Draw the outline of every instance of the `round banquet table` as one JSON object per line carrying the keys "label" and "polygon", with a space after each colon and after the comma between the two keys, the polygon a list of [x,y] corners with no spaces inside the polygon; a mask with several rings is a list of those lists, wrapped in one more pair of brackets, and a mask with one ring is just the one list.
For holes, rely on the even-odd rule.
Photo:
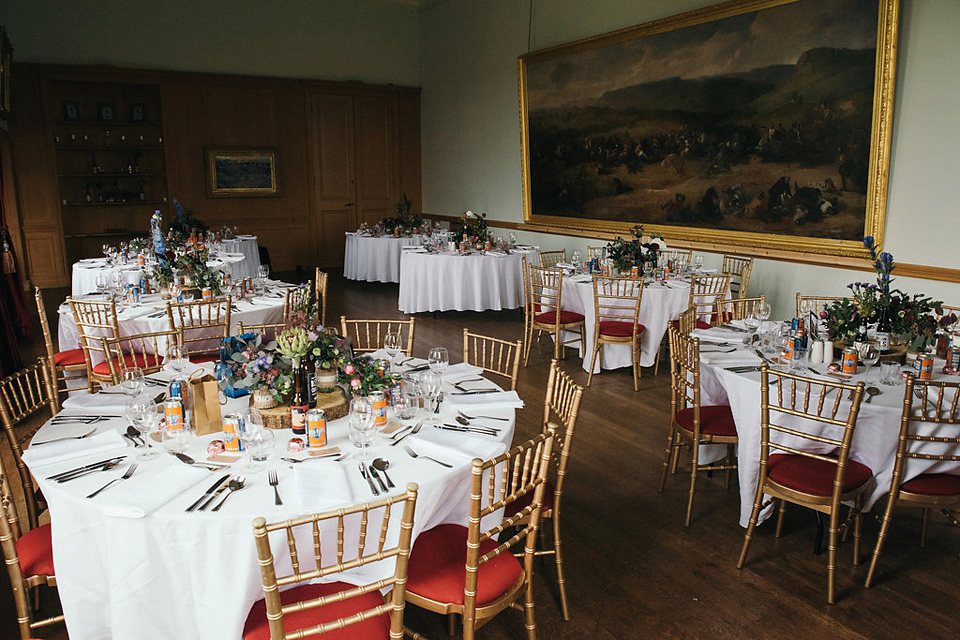
{"label": "round banquet table", "polygon": [[521,307],[523,303],[523,258],[539,263],[537,248],[515,250],[510,253],[492,252],[466,254],[428,251],[422,248],[403,251],[400,259],[399,310],[407,314],[430,311],[476,311],[509,309]]}
{"label": "round banquet table", "polygon": [[[644,286],[638,320],[646,328],[641,337],[640,365],[646,368],[653,365],[662,340],[670,321],[675,319],[688,307],[690,283],[677,280],[663,284],[653,281],[647,281]],[[585,315],[585,347],[581,346],[582,366],[588,372],[593,356],[593,346],[596,316],[592,278],[588,275],[578,275],[564,278],[562,304],[564,309]],[[599,373],[601,369],[612,369],[632,366],[631,345],[603,345],[600,359],[593,373]],[[571,334],[568,340],[577,335]]]}
{"label": "round banquet table", "polygon": [[[277,281],[268,281],[268,292],[259,292],[256,296],[233,300],[234,308],[231,313],[231,324],[230,333],[235,335],[237,323],[252,324],[282,323],[284,299],[283,288],[290,285]],[[142,296],[140,306],[118,305],[117,311],[120,335],[124,336],[165,330],[169,328],[169,321],[165,311],[166,300],[162,300],[159,293]],[[68,304],[64,302],[59,308],[58,339],[61,350],[77,349],[81,347],[76,324]],[[101,294],[92,294],[88,296],[74,296],[78,299],[104,300]],[[98,352],[92,352],[96,364],[103,360]],[[211,349],[217,346],[211,343]]]}
{"label": "round banquet table", "polygon": [[418,235],[401,237],[387,236],[374,236],[359,234],[355,232],[347,232],[344,259],[344,277],[348,279],[372,282],[400,282],[400,263],[401,247],[422,245],[426,240],[426,236]]}
{"label": "round banquet table", "polygon": [[[711,355],[706,353],[705,343],[701,341],[701,405],[729,405],[733,414],[738,434],[737,456],[740,493],[740,525],[747,527],[756,492],[759,467],[761,428],[761,406],[760,373],[756,371],[738,372],[723,368],[742,364],[748,361],[751,350],[740,349],[730,354],[715,352]],[[888,386],[879,384],[879,371],[874,366],[868,383],[882,390],[870,404],[862,401],[851,446],[851,458],[873,470],[874,478],[864,496],[863,507],[867,511],[888,491],[892,477],[903,402],[904,385]],[[926,473],[960,473],[960,464],[931,460],[910,459],[906,465],[904,480]],[[807,371],[800,374],[816,378],[837,380],[825,375],[826,365],[814,364],[817,374]],[[854,384],[867,379],[862,371],[845,383]],[[935,371],[943,366],[943,360],[934,364]],[[828,395],[827,402],[831,404],[836,396]],[[810,428],[808,423],[799,423],[805,428]]]}
{"label": "round banquet table", "polygon": [[[98,291],[96,281],[98,276],[103,275],[109,276],[118,271],[122,274],[124,282],[128,284],[139,284],[142,267],[132,264],[111,266],[107,264],[106,258],[93,258],[80,260],[72,266],[72,296],[78,296]],[[238,253],[225,253],[221,252],[218,257],[208,261],[207,266],[212,269],[221,271],[229,275],[234,281],[246,276],[245,255]]]}
{"label": "round banquet table", "polygon": [[[136,460],[138,453],[116,430],[127,426],[123,419],[109,418],[96,424],[99,432],[88,438],[30,447],[23,455],[49,503],[59,595],[71,640],[102,638],[148,640],[237,640],[252,603],[263,597],[251,522],[258,515],[272,522],[374,499],[372,492],[359,471],[357,454],[347,436],[346,418],[328,423],[328,445],[351,455],[345,460],[322,459],[293,464],[279,460],[283,455],[305,458],[306,453],[285,453],[292,430],[275,431],[275,451],[263,468],[277,470],[283,505],[276,506],[266,470],[246,474],[246,485],[219,511],[184,511],[227,472],[237,476],[246,454],[223,471],[210,472],[185,465],[166,453],[147,461]],[[507,449],[513,437],[514,408],[485,406],[484,413],[509,418],[496,438],[425,428],[403,441],[420,454],[431,455],[454,466],[448,469],[423,458],[413,459],[378,433],[368,459],[383,457],[390,461],[389,475],[400,493],[410,481],[420,485],[413,535],[443,523],[467,524],[471,459],[495,457]],[[68,400],[62,415],[93,414],[122,415],[124,396],[99,394]],[[120,455],[128,456],[118,468],[61,483],[48,479],[51,475]],[[330,578],[352,583],[392,576],[391,563],[377,563]],[[89,431],[90,425],[46,423],[34,437],[35,442]],[[124,472],[131,461],[139,465],[133,476],[90,500],[83,497]],[[205,459],[207,442],[222,435],[218,433],[194,438],[187,453],[197,460]],[[290,569],[285,539],[271,538],[279,569]],[[335,555],[335,531],[323,529],[320,534],[325,551]],[[388,538],[399,536],[400,509],[392,517]],[[245,398],[227,401],[224,414],[242,408]],[[452,423],[454,408],[444,403],[440,418]],[[346,520],[347,536],[356,539],[358,523]],[[312,547],[308,530],[300,552],[309,555]],[[161,387],[148,386],[145,393],[152,395]],[[370,534],[367,543],[375,546],[378,536]],[[396,419],[390,414],[388,428]]]}
{"label": "round banquet table", "polygon": [[236,254],[242,254],[245,259],[240,265],[240,273],[239,277],[257,277],[258,271],[261,264],[259,254],[258,237],[254,235],[239,235],[234,238],[229,240],[222,240],[220,246],[221,252]]}

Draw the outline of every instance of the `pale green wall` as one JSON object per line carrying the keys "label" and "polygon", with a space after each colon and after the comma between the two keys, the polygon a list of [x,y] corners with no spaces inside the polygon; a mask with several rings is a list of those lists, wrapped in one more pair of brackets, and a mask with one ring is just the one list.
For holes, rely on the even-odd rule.
{"label": "pale green wall", "polygon": [[413,0],[5,0],[0,3],[0,23],[8,29],[17,61],[86,65],[103,64],[134,68],[213,72],[335,80],[352,80],[415,86],[419,84],[418,53],[418,13]]}
{"label": "pale green wall", "polygon": [[[535,0],[531,22],[528,2],[505,0],[450,0],[421,13],[421,65],[423,132],[423,208],[431,213],[456,214],[468,209],[487,212],[491,218],[522,222],[520,142],[516,57],[528,51],[528,24],[531,51],[713,4],[713,0],[591,0]],[[956,124],[960,92],[960,12],[957,0],[903,0],[885,247],[903,262],[960,268],[956,150],[960,149],[960,128]],[[825,295],[846,293],[846,283],[869,278],[868,273],[769,261],[757,261],[749,290],[772,297],[777,315],[792,315],[795,291]],[[900,278],[896,284],[909,291],[921,291],[960,305],[960,285]],[[545,248],[583,248],[588,242],[569,237],[526,234],[524,238]],[[719,263],[719,256],[707,256],[707,262]]]}

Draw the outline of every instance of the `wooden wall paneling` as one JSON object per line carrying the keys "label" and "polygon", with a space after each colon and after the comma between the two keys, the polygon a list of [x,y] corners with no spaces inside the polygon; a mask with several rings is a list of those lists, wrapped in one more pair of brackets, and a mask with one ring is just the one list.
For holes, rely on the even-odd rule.
{"label": "wooden wall paneling", "polygon": [[422,188],[421,175],[422,171],[421,144],[420,94],[419,90],[402,93],[399,98],[399,141],[400,163],[400,193],[411,200],[411,211],[416,212],[422,212]]}
{"label": "wooden wall paneling", "polygon": [[400,200],[400,166],[398,122],[399,118],[398,101],[396,95],[384,97],[378,96],[357,96],[354,100],[354,125],[356,157],[357,201],[358,222],[374,225],[385,216],[394,212]]}
{"label": "wooden wall paneling", "polygon": [[324,267],[340,267],[343,263],[345,242],[344,233],[356,229],[357,221],[354,126],[354,99],[348,95],[314,94],[309,97],[308,149],[310,160],[317,226],[317,265]]}
{"label": "wooden wall paneling", "polygon": [[172,202],[175,197],[190,208],[197,206],[206,198],[203,151],[204,123],[201,115],[203,108],[203,91],[200,85],[171,82],[164,82],[161,87],[161,100],[164,118],[165,154],[167,173],[167,206],[161,211],[167,224],[175,213]]}

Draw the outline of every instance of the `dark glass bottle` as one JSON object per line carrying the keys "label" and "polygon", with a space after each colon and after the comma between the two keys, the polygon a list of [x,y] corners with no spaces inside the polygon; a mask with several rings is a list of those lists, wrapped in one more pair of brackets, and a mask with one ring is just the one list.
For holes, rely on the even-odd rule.
{"label": "dark glass bottle", "polygon": [[865,346],[869,343],[868,332],[868,323],[867,318],[863,317],[861,321],[861,325],[853,343],[853,348],[857,350],[859,354]]}
{"label": "dark glass bottle", "polygon": [[309,408],[307,371],[305,365],[301,362],[295,362],[292,369],[292,373],[294,388],[290,403],[291,417],[291,426],[295,435],[306,435],[306,414]]}
{"label": "dark glass bottle", "polygon": [[887,353],[890,349],[890,337],[892,326],[889,316],[887,305],[881,306],[875,337],[875,347],[882,353]]}

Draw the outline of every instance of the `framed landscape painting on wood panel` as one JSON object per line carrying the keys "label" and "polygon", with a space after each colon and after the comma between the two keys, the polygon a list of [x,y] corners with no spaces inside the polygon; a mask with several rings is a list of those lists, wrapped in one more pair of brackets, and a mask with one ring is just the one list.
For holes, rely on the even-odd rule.
{"label": "framed landscape painting on wood panel", "polygon": [[275,149],[213,149],[209,148],[205,150],[207,175],[207,191],[209,197],[237,197],[278,196],[280,192],[277,179],[277,154]]}
{"label": "framed landscape painting on wood panel", "polygon": [[886,198],[899,0],[747,0],[726,3],[521,56],[518,61],[522,126],[524,218],[528,223],[560,228],[624,233],[636,224],[670,238],[728,245],[863,257],[863,235],[882,237]]}

